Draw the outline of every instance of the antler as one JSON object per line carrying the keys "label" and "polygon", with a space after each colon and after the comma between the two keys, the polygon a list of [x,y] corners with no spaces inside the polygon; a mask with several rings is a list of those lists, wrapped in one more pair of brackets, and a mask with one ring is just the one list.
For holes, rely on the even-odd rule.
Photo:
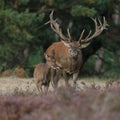
{"label": "antler", "polygon": [[98,24],[96,19],[90,18],[94,21],[95,25],[95,32],[92,36],[91,33],[91,29],[88,34],[84,39],[82,38],[85,31],[86,30],[83,30],[78,41],[79,41],[80,44],[82,44],[90,42],[90,40],[101,34],[104,29],[107,29],[107,26],[110,26],[107,24],[107,20],[106,22],[105,17],[103,17],[103,25],[99,19],[98,20],[99,24]]}
{"label": "antler", "polygon": [[69,31],[69,27],[67,30],[68,37],[64,36],[60,27],[60,25],[56,22],[56,18],[54,21],[53,16],[53,12],[55,11],[52,11],[50,15],[50,25],[53,31],[58,34],[61,39],[65,42],[70,42],[71,40],[71,36]]}

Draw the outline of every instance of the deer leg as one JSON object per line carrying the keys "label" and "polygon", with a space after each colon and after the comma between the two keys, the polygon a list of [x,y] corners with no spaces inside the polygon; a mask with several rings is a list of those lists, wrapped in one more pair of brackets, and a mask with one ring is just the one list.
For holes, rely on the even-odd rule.
{"label": "deer leg", "polygon": [[59,69],[55,69],[55,72],[53,80],[54,89],[56,89],[58,87],[58,83],[60,74],[60,70]]}
{"label": "deer leg", "polygon": [[40,92],[39,84],[36,84],[37,90]]}
{"label": "deer leg", "polygon": [[44,85],[40,84],[40,93],[43,93],[43,89],[42,86]]}
{"label": "deer leg", "polygon": [[36,86],[38,91],[41,92],[41,84],[39,80],[36,81]]}
{"label": "deer leg", "polygon": [[50,79],[52,87],[55,88],[54,80],[55,74],[55,69],[51,68],[51,72],[50,70],[51,74],[51,81]]}
{"label": "deer leg", "polygon": [[73,82],[73,87],[76,88],[77,84],[78,74],[79,76],[79,70],[78,72],[73,74],[73,80],[74,84]]}
{"label": "deer leg", "polygon": [[42,85],[40,83],[36,85],[39,92],[39,93],[43,93]]}
{"label": "deer leg", "polygon": [[48,91],[49,85],[45,85],[47,86],[44,86],[44,91],[45,95],[46,95]]}
{"label": "deer leg", "polygon": [[64,70],[63,73],[63,78],[65,79],[65,83],[66,87],[70,87],[70,85],[68,81],[69,79],[66,72]]}
{"label": "deer leg", "polygon": [[48,79],[48,81],[47,81],[45,86],[44,84],[44,90],[45,94],[47,94],[50,82],[50,79]]}

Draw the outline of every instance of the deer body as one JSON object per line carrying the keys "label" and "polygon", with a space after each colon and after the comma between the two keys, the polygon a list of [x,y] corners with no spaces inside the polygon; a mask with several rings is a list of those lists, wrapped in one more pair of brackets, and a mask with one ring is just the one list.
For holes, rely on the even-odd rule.
{"label": "deer body", "polygon": [[[59,79],[60,79],[60,73],[59,68],[56,63],[55,54],[54,50],[52,50],[49,52],[49,56],[51,56],[47,59],[47,63],[41,63],[37,65],[36,66],[34,70],[33,77],[34,77],[36,86],[39,92],[43,92],[47,93],[49,87],[50,81],[54,83],[52,84],[56,84],[56,87]],[[55,87],[54,85],[53,87]]]}
{"label": "deer body", "polygon": [[[55,52],[55,56],[54,57],[56,65],[60,67],[58,68],[61,68],[66,85],[68,85],[67,73],[72,74],[73,74],[73,80],[76,86],[76,81],[78,77],[79,73],[79,71],[83,63],[82,54],[81,49],[86,47],[90,44],[91,40],[101,34],[104,29],[108,26],[107,21],[106,21],[104,16],[103,18],[103,23],[98,19],[99,24],[98,22],[97,24],[97,20],[92,18],[90,18],[94,21],[95,25],[95,31],[91,36],[91,29],[89,32],[87,36],[85,38],[84,34],[85,30],[81,31],[83,32],[81,33],[78,41],[72,41],[72,38],[69,31],[69,27],[67,30],[67,34],[69,35],[65,36],[62,32],[62,30],[60,26],[53,17],[53,10],[50,15],[50,25],[53,31],[61,38],[61,42],[56,42],[49,46],[45,53],[45,57],[47,61],[47,63],[50,63],[50,58],[51,58],[50,54],[52,50],[53,51]],[[48,65],[52,66],[51,64]],[[83,37],[84,35],[84,39]]]}
{"label": "deer body", "polygon": [[[35,66],[33,77],[34,77],[36,86],[39,92],[44,92],[42,91],[47,92],[48,90],[48,89],[50,81],[50,66],[47,66],[49,65],[45,63],[41,63],[37,65],[36,64],[36,68]],[[44,91],[42,87],[44,86]]]}
{"label": "deer body", "polygon": [[[46,53],[49,57],[49,55],[53,49],[55,51],[55,55],[56,63],[59,67],[67,73],[70,73],[71,74],[75,72],[78,72],[82,64],[82,53],[80,49],[78,48],[75,48],[75,53],[72,49],[69,49],[71,48],[65,46],[63,42],[57,42],[53,43],[46,51]],[[78,43],[74,42],[75,46],[76,47],[76,44]]]}
{"label": "deer body", "polygon": [[63,42],[56,42],[51,45],[46,51],[45,54],[47,55],[47,59],[49,57],[52,50],[56,51],[55,52],[55,57],[54,55],[56,62],[56,63],[60,68],[62,70],[62,74],[65,80],[66,87],[67,86],[69,86],[67,75],[67,73],[69,74],[73,74],[73,79],[74,83],[76,82],[79,72],[80,69],[82,65],[82,53],[80,49],[79,50],[79,46],[78,42],[74,41],[75,42],[71,42],[70,46],[66,46]]}

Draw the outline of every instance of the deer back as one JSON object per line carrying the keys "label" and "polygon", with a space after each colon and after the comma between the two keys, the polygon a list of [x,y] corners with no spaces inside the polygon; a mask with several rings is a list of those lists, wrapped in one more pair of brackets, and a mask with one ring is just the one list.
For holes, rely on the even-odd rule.
{"label": "deer back", "polygon": [[48,75],[49,75],[50,67],[51,66],[49,66],[45,63],[41,63],[37,65],[34,70],[34,75],[33,73],[34,78],[38,79],[36,80],[45,81],[46,80]]}
{"label": "deer back", "polygon": [[64,58],[67,57],[68,49],[66,46],[64,46],[62,42],[56,42],[54,43],[47,49],[45,54],[46,54],[48,58],[47,57],[47,61],[49,57],[49,60],[52,56],[51,55],[51,51],[54,50],[55,52],[55,57],[57,64],[60,64],[60,58]]}

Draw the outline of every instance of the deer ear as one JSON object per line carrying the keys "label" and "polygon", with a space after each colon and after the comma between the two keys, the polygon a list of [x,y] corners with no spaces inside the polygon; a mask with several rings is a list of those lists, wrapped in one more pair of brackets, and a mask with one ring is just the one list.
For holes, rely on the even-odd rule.
{"label": "deer ear", "polygon": [[44,54],[45,58],[48,59],[49,58],[47,54],[45,52]]}
{"label": "deer ear", "polygon": [[66,42],[62,40],[61,42],[65,45],[65,46],[70,47],[70,46],[69,42]]}
{"label": "deer ear", "polygon": [[51,59],[50,56],[45,53],[44,54],[44,55],[47,61],[48,60],[49,61]]}

